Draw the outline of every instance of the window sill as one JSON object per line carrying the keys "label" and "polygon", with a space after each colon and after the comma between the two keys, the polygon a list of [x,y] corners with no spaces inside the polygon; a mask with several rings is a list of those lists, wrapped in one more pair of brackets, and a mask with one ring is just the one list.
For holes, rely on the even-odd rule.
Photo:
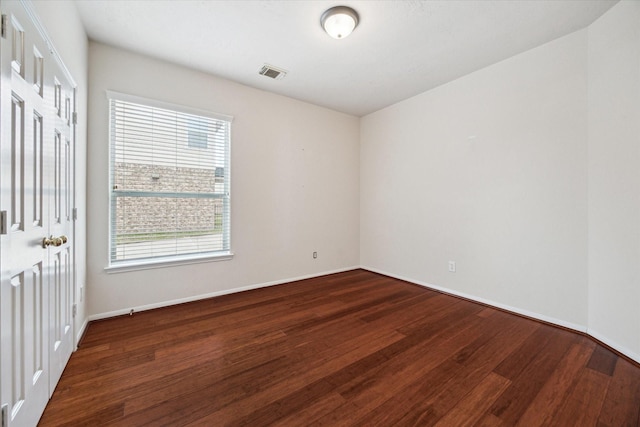
{"label": "window sill", "polygon": [[125,262],[105,267],[104,271],[109,274],[141,270],[153,269],[169,267],[180,265],[203,263],[221,261],[225,261],[233,259],[234,254],[230,252],[223,253],[214,255],[177,257],[169,259]]}

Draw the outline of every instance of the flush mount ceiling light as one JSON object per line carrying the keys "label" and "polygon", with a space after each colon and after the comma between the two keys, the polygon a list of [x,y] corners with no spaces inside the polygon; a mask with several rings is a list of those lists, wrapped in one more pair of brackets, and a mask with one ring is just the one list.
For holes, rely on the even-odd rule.
{"label": "flush mount ceiling light", "polygon": [[359,19],[357,12],[353,9],[345,6],[337,6],[329,9],[324,12],[321,17],[321,26],[330,36],[336,39],[341,39],[347,37],[355,28],[358,25]]}

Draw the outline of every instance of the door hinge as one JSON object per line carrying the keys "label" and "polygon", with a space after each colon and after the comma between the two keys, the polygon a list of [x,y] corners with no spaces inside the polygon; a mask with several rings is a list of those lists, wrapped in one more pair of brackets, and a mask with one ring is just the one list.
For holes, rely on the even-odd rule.
{"label": "door hinge", "polygon": [[7,17],[7,15],[6,14],[2,14],[0,18],[0,35],[2,38],[6,38]]}
{"label": "door hinge", "polygon": [[76,221],[78,218],[78,208],[75,208],[75,206],[72,210],[72,220]]}
{"label": "door hinge", "polygon": [[7,234],[7,211],[0,211],[0,235],[3,235]]}
{"label": "door hinge", "polygon": [[75,318],[77,314],[77,304],[74,304],[72,308],[72,317]]}
{"label": "door hinge", "polygon": [[72,122],[75,126],[76,124],[77,126],[78,118],[77,112],[73,112],[72,115]]}
{"label": "door hinge", "polygon": [[1,413],[0,418],[1,416],[0,425],[2,427],[7,427],[8,425],[8,404],[4,404],[1,409]]}

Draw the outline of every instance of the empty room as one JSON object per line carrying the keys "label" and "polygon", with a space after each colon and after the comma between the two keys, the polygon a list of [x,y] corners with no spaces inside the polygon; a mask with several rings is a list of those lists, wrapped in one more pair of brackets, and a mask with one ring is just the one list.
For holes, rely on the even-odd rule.
{"label": "empty room", "polygon": [[0,0],[0,427],[79,426],[640,426],[640,0],[243,0]]}

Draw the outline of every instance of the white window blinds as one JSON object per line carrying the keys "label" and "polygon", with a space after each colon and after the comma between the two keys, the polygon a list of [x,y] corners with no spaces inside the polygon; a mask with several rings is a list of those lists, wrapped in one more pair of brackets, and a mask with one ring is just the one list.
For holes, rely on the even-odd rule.
{"label": "white window blinds", "polygon": [[213,114],[196,114],[184,108],[109,92],[110,112],[111,185],[110,264],[191,258],[230,253],[230,118]]}

